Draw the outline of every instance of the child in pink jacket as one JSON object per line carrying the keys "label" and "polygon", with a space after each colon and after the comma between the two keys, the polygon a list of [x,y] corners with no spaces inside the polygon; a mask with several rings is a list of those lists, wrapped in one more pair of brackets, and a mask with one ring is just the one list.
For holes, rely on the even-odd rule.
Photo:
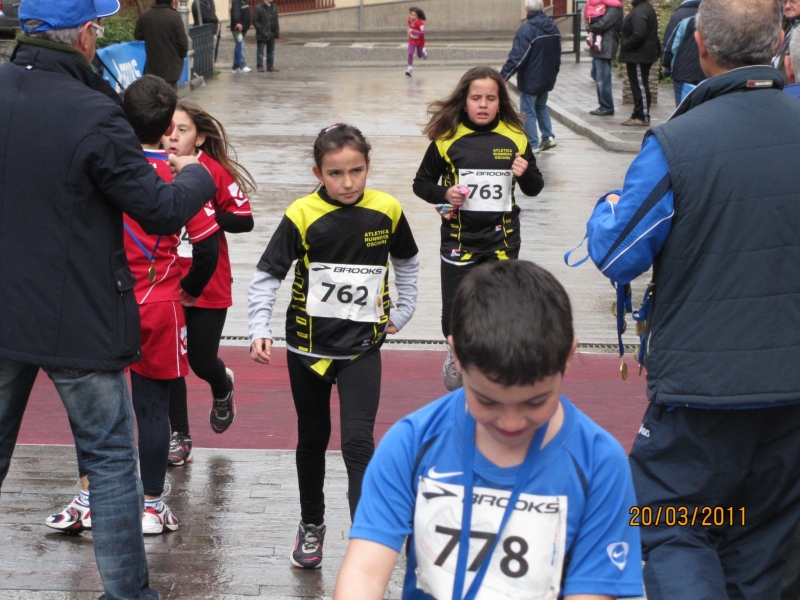
{"label": "child in pink jacket", "polygon": [[409,39],[408,48],[408,67],[405,75],[411,78],[413,69],[413,60],[415,51],[420,59],[427,59],[427,53],[424,49],[425,41],[425,14],[422,9],[415,7],[411,7],[409,11],[410,15],[408,19],[408,35]]}
{"label": "child in pink jacket", "polygon": [[[607,7],[615,7],[620,8],[622,5],[621,0],[587,0],[585,11],[585,16],[587,23],[591,23],[593,19],[597,19],[605,14]],[[597,52],[601,52],[602,34],[590,33],[585,41],[589,47],[593,47]]]}

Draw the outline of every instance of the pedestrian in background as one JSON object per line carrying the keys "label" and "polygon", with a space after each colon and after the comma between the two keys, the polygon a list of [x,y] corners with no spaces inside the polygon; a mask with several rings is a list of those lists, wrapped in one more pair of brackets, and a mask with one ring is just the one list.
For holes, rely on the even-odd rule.
{"label": "pedestrian in background", "polygon": [[661,53],[658,29],[658,22],[655,10],[648,0],[632,0],[632,11],[626,16],[622,24],[619,61],[626,64],[634,102],[634,108],[631,118],[621,123],[626,126],[650,126],[650,115],[651,96],[649,77],[651,67],[659,58]]}
{"label": "pedestrian in background", "polygon": [[144,41],[146,54],[145,73],[160,77],[166,81],[175,89],[184,69],[184,61],[188,52],[188,38],[181,16],[172,6],[171,0],[155,0],[155,5],[142,13],[135,26],[134,35],[135,39]]}
{"label": "pedestrian in background", "polygon": [[[507,81],[516,71],[517,75],[517,86],[520,92],[520,107],[525,117],[525,130],[531,147],[547,150],[556,146],[547,101],[549,92],[553,90],[561,62],[561,38],[557,25],[544,13],[543,0],[526,0],[527,21],[519,28],[507,61],[501,71],[501,76]],[[542,140],[540,145],[537,123],[542,133]]]}
{"label": "pedestrian in background", "polygon": [[784,82],[770,63],[781,42],[780,9],[775,0],[703,0],[696,16],[700,61],[707,78],[685,97],[669,121],[651,129],[627,173],[621,195],[614,191],[600,199],[587,226],[589,251],[600,271],[621,286],[654,266],[644,337],[648,405],[629,457],[639,507],[668,515],[666,526],[640,527],[648,600],[726,599],[777,600],[790,544],[800,514],[800,372],[795,367],[800,346],[800,296],[796,266],[800,261],[800,188],[796,179],[800,158],[800,102],[781,91]]}
{"label": "pedestrian in background", "polygon": [[413,7],[409,10],[408,27],[408,64],[406,76],[411,77],[413,70],[413,61],[415,52],[420,59],[427,59],[427,53],[424,48],[425,42],[425,23],[426,17],[424,11],[417,7]]}
{"label": "pedestrian in background", "polygon": [[616,57],[619,44],[620,28],[623,18],[622,9],[607,5],[605,14],[598,18],[594,19],[587,26],[590,33],[602,36],[599,50],[593,46],[590,50],[593,62],[591,67],[595,77],[599,107],[589,113],[596,116],[610,116],[615,114],[611,77],[612,63]]}
{"label": "pedestrian in background", "polygon": [[267,66],[266,71],[271,72],[279,72],[279,69],[274,67],[274,58],[275,40],[278,39],[280,34],[277,8],[273,0],[263,0],[256,8],[253,23],[256,30],[257,48],[257,72],[265,72],[263,64],[263,55],[266,50]]}
{"label": "pedestrian in background", "polygon": [[786,58],[789,54],[789,46],[794,32],[800,22],[800,0],[781,0],[783,4],[783,8],[784,24],[783,29],[785,33],[785,37],[783,42],[772,62],[773,66],[780,71],[785,83],[789,83],[787,71],[785,64]]}
{"label": "pedestrian in background", "polygon": [[696,30],[696,16],[701,0],[685,0],[673,14],[666,28],[661,62],[666,76],[672,76],[676,107],[680,104],[683,96],[684,85],[688,83],[696,87],[705,77],[700,64],[698,47],[694,34]]}
{"label": "pedestrian in background", "polygon": [[217,17],[215,4],[214,0],[195,0],[192,4],[192,13],[195,25],[204,25],[211,24],[215,25],[215,34],[219,25],[219,18]]}
{"label": "pedestrian in background", "polygon": [[253,70],[246,66],[246,62],[244,54],[244,43],[246,34],[250,27],[251,23],[250,6],[248,0],[233,0],[231,5],[230,18],[230,26],[235,42],[235,46],[232,73],[249,73]]}
{"label": "pedestrian in background", "polygon": [[785,62],[787,74],[790,84],[783,88],[785,92],[800,99],[800,36],[794,37],[789,45],[789,53],[786,58]]}

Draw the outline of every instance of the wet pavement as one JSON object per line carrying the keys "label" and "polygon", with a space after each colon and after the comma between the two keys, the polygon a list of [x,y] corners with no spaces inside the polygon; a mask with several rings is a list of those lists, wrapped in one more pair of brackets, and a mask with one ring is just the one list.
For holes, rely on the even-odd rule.
{"label": "wet pavement", "polygon": [[[471,62],[460,48],[453,48],[453,67],[433,59],[418,66],[412,79],[403,76],[403,55],[388,63],[374,51],[400,53],[400,48],[344,48],[346,61],[328,47],[280,44],[276,61],[281,73],[240,75],[224,72],[190,95],[224,123],[241,161],[254,175],[260,187],[252,199],[256,225],[253,233],[229,237],[234,278],[234,305],[229,311],[224,334],[228,344],[247,345],[246,290],[255,265],[289,202],[314,190],[310,151],[318,130],[340,120],[359,126],[374,145],[369,186],[392,194],[401,201],[421,250],[420,296],[416,316],[397,337],[410,349],[441,341],[439,288],[438,215],[429,205],[414,196],[410,185],[428,142],[421,134],[427,103],[448,93]],[[297,523],[298,503],[292,451],[198,449],[195,464],[168,472],[174,490],[167,501],[183,524],[176,533],[146,540],[154,586],[167,598],[228,598],[262,596],[273,598],[318,598],[331,596],[338,566],[345,549],[349,520],[341,455],[331,451],[326,486],[328,505],[325,567],[310,573],[289,568],[287,557]],[[70,539],[43,526],[45,516],[60,509],[76,494],[74,451],[67,446],[19,446],[0,498],[0,599],[82,600],[96,597],[101,588],[91,548],[91,533]],[[586,221],[599,194],[619,186],[634,155],[608,152],[556,122],[557,148],[536,156],[547,185],[538,198],[517,197],[522,210],[522,258],[534,260],[557,274],[572,298],[577,333],[581,341],[614,350],[614,323],[609,310],[615,294],[606,280],[590,265],[571,270],[563,264],[563,252],[582,240]],[[272,323],[275,336],[282,336],[289,285],[282,285]],[[502,63],[507,47],[476,55],[475,62]],[[399,569],[388,594],[399,598]],[[630,394],[642,394],[640,384],[630,388]],[[644,284],[643,278],[633,287],[638,295]],[[253,50],[247,61],[254,67]]]}

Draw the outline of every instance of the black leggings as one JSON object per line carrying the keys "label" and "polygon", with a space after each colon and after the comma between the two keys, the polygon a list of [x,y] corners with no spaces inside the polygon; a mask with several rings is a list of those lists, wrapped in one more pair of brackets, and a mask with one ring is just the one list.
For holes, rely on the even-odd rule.
{"label": "black leggings", "polygon": [[[187,332],[188,361],[193,373],[210,384],[213,396],[217,398],[224,397],[230,390],[224,363],[218,357],[219,344],[228,309],[211,309],[192,307],[184,307]],[[185,380],[181,378],[170,387],[170,399],[169,414],[172,431],[176,431],[189,436],[187,396]]]}
{"label": "black leggings", "polygon": [[450,323],[453,304],[458,286],[467,274],[476,267],[487,262],[494,262],[506,259],[517,259],[519,255],[519,246],[507,249],[503,252],[495,252],[483,254],[474,254],[471,264],[463,264],[457,265],[440,259],[441,269],[442,319],[442,331],[446,339],[450,334]]}
{"label": "black leggings", "polygon": [[[170,436],[170,426],[168,415],[170,382],[175,380],[159,380],[151,379],[131,371],[131,383],[132,401],[137,423],[139,462],[144,494],[153,497],[160,497],[163,492],[167,466]],[[88,473],[78,452],[79,473],[82,477]]]}
{"label": "black leggings", "polygon": [[[324,522],[325,505],[324,500],[325,456],[331,432],[330,403],[332,384],[326,382],[304,366],[296,353],[288,351],[287,360],[291,387],[298,418],[298,442],[296,456],[302,519],[303,523],[319,525]],[[342,451],[348,475],[348,499],[352,521],[360,496],[364,472],[374,452],[373,430],[380,397],[381,371],[381,357],[378,349],[354,361],[335,361],[340,408]]]}

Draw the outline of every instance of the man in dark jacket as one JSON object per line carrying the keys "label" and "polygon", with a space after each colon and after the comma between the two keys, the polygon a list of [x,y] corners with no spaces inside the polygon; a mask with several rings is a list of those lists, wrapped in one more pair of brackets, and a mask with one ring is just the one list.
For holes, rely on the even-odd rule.
{"label": "man in dark jacket", "polygon": [[797,184],[797,166],[800,162],[800,102],[781,91],[784,82],[769,62],[780,44],[779,5],[773,0],[703,0],[696,16],[700,62],[707,78],[686,96],[669,121],[650,130],[627,173],[621,195],[615,191],[600,199],[587,226],[589,252],[601,271],[620,286],[653,267],[653,284],[645,311],[647,319],[643,340],[649,404],[629,457],[639,507],[652,526],[640,528],[647,600],[728,599],[777,599],[792,533],[800,517],[800,370],[796,369],[800,346],[800,290],[796,271],[800,260],[800,188]]}
{"label": "man in dark jacket", "polygon": [[[548,94],[554,87],[561,62],[561,38],[557,26],[544,12],[542,0],[526,0],[527,21],[521,26],[516,35],[507,61],[502,69],[501,74],[506,80],[517,72],[517,86],[520,92],[520,107],[526,118],[525,129],[531,147],[547,150],[556,146],[547,102]],[[542,140],[540,145],[537,127],[537,121],[542,133]]]}
{"label": "man in dark jacket", "polygon": [[177,83],[183,73],[184,61],[188,52],[188,39],[181,16],[171,5],[171,0],[156,0],[155,5],[141,14],[136,24],[134,34],[135,39],[144,41],[146,54],[145,74],[151,74],[161,77],[177,90]]}
{"label": "man in dark jacket", "polygon": [[593,61],[592,68],[595,75],[599,107],[589,114],[600,116],[609,116],[614,115],[614,105],[611,75],[612,65],[617,53],[619,42],[620,28],[623,18],[622,9],[615,7],[607,7],[604,15],[595,19],[588,25],[589,30],[593,33],[602,35],[601,47],[599,51],[593,47],[590,51]]}
{"label": "man in dark jacket", "polygon": [[195,26],[196,25],[201,25],[212,24],[218,27],[219,21],[217,14],[214,0],[195,0],[192,4],[192,8],[191,9]]}
{"label": "man in dark jacket", "polygon": [[246,62],[244,52],[244,42],[246,34],[249,29],[251,24],[250,7],[248,0],[232,0],[230,16],[230,26],[235,42],[235,46],[232,73],[249,73],[253,70],[246,66]]}
{"label": "man in dark jacket", "polygon": [[264,72],[263,57],[265,50],[267,57],[267,66],[266,70],[270,72],[276,72],[280,70],[274,67],[274,56],[275,40],[279,38],[279,25],[277,8],[273,0],[263,0],[256,8],[253,23],[256,30],[257,48],[257,68],[258,72]]}
{"label": "man in dark jacket", "polygon": [[661,62],[664,69],[664,74],[672,76],[676,106],[680,104],[683,94],[683,90],[686,83],[696,85],[705,78],[700,65],[698,49],[694,34],[696,29],[695,18],[701,0],[685,0],[673,14],[665,30],[663,50]]}
{"label": "man in dark jacket", "polygon": [[648,0],[632,0],[632,9],[621,25],[620,52],[619,61],[626,64],[634,102],[632,117],[621,124],[627,126],[649,126],[651,98],[649,79],[651,66],[660,56],[660,47],[657,16],[653,7]]}
{"label": "man in dark jacket", "polygon": [[0,65],[0,147],[14,149],[0,154],[0,253],[8,258],[0,263],[0,485],[7,474],[24,410],[39,369],[44,370],[55,385],[66,408],[78,451],[86,462],[91,486],[91,523],[96,560],[107,598],[122,600],[156,599],[158,595],[150,589],[142,533],[142,500],[133,433],[130,395],[123,368],[141,358],[138,311],[123,241],[123,210],[152,234],[173,234],[216,193],[213,179],[194,157],[170,158],[179,175],[173,185],[163,183],[146,159],[136,135],[125,117],[118,94],[92,69],[96,40],[104,31],[99,20],[120,10],[118,0],[23,0],[18,12],[24,33],[8,62]]}

